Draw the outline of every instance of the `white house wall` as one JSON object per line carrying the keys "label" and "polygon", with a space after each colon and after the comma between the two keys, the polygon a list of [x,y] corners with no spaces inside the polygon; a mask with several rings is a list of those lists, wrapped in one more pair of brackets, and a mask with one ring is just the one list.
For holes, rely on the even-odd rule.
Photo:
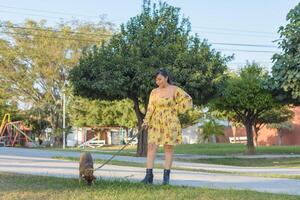
{"label": "white house wall", "polygon": [[183,143],[186,144],[194,144],[198,142],[198,124],[195,124],[195,125],[185,128],[182,130],[183,138]]}

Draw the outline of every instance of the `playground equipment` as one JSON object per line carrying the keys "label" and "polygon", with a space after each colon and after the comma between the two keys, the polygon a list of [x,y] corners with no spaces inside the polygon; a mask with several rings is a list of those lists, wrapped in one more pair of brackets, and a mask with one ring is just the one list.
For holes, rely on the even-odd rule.
{"label": "playground equipment", "polygon": [[34,145],[35,147],[36,143],[24,132],[28,130],[25,125],[22,121],[19,121],[11,122],[10,114],[5,114],[2,120],[2,122],[0,128],[0,146],[8,146],[13,147],[17,145],[25,146],[29,144]]}

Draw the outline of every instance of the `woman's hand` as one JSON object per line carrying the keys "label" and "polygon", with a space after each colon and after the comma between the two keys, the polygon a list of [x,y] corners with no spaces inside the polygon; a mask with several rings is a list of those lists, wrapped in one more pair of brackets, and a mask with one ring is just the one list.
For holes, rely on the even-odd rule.
{"label": "woman's hand", "polygon": [[144,122],[143,121],[142,128],[147,129],[148,127],[148,123]]}

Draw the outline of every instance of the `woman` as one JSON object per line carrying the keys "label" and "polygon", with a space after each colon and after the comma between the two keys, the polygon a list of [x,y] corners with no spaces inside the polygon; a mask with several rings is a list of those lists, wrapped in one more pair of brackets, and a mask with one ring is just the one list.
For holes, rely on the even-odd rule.
{"label": "woman", "polygon": [[163,145],[165,152],[165,166],[163,178],[163,184],[169,184],[170,174],[170,170],[172,165],[173,155],[173,149],[176,144],[182,144],[182,139],[181,126],[178,118],[178,114],[182,114],[192,107],[192,98],[185,92],[180,88],[176,86],[171,84],[170,78],[166,70],[160,69],[155,75],[156,83],[158,87],[152,90],[150,95],[149,102],[146,115],[144,119],[143,126],[144,128],[148,128],[148,147],[146,176],[141,182],[153,184],[153,168],[154,160],[156,156],[156,151],[159,145]]}

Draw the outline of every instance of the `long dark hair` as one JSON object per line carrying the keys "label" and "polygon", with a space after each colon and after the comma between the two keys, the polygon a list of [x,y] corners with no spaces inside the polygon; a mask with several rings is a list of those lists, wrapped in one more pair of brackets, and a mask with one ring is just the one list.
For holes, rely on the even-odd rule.
{"label": "long dark hair", "polygon": [[172,82],[169,74],[166,69],[162,68],[160,68],[155,74],[154,78],[155,78],[159,75],[161,75],[165,77],[166,78],[168,78],[167,81],[169,84],[172,84]]}

